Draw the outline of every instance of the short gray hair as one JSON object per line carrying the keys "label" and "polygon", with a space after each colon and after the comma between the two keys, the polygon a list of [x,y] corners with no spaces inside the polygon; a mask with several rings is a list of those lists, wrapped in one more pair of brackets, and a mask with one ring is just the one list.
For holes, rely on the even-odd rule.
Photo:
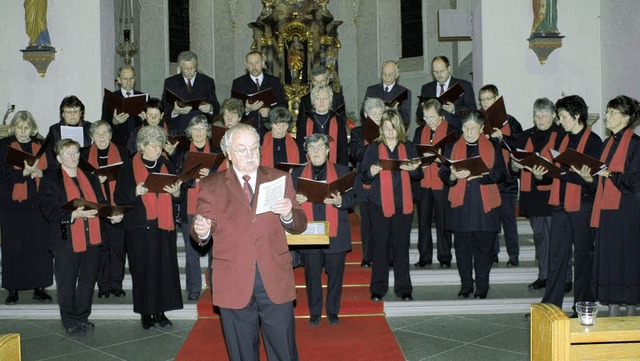
{"label": "short gray hair", "polygon": [[385,104],[382,99],[373,97],[372,97],[365,99],[363,106],[364,113],[370,114],[369,113],[374,109],[379,109],[384,110],[385,108]]}
{"label": "short gray hair", "polygon": [[[247,124],[242,123],[238,123],[238,124],[232,127],[226,131],[222,141],[221,142],[221,147],[223,150],[231,147],[232,143],[232,139],[236,132],[248,132],[254,135],[257,141],[260,142],[260,137],[258,133],[255,128]],[[224,140],[224,148],[222,145]],[[227,153],[224,154],[227,155]]]}
{"label": "short gray hair", "polygon": [[201,125],[205,127],[207,138],[208,139],[212,138],[212,133],[211,126],[208,121],[207,117],[201,114],[193,117],[190,121],[185,131],[185,134],[189,140],[189,141],[193,141],[192,134],[192,127]]}
{"label": "short gray hair", "polygon": [[551,115],[554,119],[556,116],[556,112],[554,103],[552,101],[545,97],[541,98],[539,98],[534,101],[533,108],[533,114],[534,118],[537,113],[547,113]]}
{"label": "short gray hair", "polygon": [[137,135],[136,142],[137,150],[140,151],[145,146],[157,141],[160,145],[164,145],[167,140],[167,137],[164,131],[164,129],[159,126],[155,125],[147,125],[140,129]]}
{"label": "short gray hair", "polygon": [[100,126],[106,126],[108,131],[110,135],[113,135],[113,131],[111,126],[107,121],[103,120],[96,120],[98,121],[92,123],[90,126],[89,131],[90,137],[94,138],[93,137],[95,132]]}
{"label": "short gray hair", "polygon": [[303,148],[306,153],[307,151],[307,147],[311,144],[315,143],[319,141],[322,141],[327,149],[329,149],[329,141],[328,137],[324,134],[320,133],[314,133],[310,135],[306,137],[305,136]]}
{"label": "short gray hair", "polygon": [[195,61],[197,67],[198,58],[196,54],[194,52],[190,51],[183,51],[178,55],[177,60],[178,67],[182,67],[182,62],[187,61]]}
{"label": "short gray hair", "polygon": [[331,88],[329,86],[325,85],[320,85],[315,87],[311,90],[310,97],[313,106],[315,100],[321,91],[323,91],[327,92],[329,99],[329,100],[330,107],[333,101],[333,92]]}

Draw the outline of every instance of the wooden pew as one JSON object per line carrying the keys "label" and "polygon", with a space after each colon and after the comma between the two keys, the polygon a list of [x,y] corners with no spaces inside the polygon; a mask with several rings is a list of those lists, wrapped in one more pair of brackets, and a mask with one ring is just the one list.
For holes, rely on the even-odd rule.
{"label": "wooden pew", "polygon": [[554,304],[531,304],[531,316],[530,353],[532,361],[599,360],[613,359],[640,360],[640,317],[600,317],[596,319],[596,325],[587,327],[579,324],[578,319],[569,319],[565,313]]}
{"label": "wooden pew", "polygon": [[20,361],[21,359],[20,333],[10,333],[6,334],[0,334],[0,360],[5,361],[3,360]]}

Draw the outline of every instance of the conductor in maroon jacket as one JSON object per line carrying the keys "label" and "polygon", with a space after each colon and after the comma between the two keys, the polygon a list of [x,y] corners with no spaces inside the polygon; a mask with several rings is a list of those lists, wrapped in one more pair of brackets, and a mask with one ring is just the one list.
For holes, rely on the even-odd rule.
{"label": "conductor in maroon jacket", "polygon": [[[294,326],[293,301],[296,297],[291,257],[285,235],[285,230],[291,233],[301,233],[306,229],[307,220],[304,212],[295,200],[295,192],[290,174],[274,169],[260,166],[260,152],[259,135],[253,127],[243,124],[238,124],[225,133],[224,142],[226,155],[233,165],[225,171],[216,173],[203,179],[198,197],[196,215],[192,227],[192,236],[203,244],[213,239],[212,285],[214,305],[219,306],[226,344],[230,360],[256,360],[260,358],[259,341],[260,324],[269,360],[298,360]],[[271,212],[255,214],[260,184],[286,177],[285,197],[274,205]]]}

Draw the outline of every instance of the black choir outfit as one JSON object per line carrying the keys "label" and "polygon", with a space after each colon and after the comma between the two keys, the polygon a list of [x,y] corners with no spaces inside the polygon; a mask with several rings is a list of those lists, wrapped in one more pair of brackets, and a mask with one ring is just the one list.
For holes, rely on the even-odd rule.
{"label": "black choir outfit", "polygon": [[[218,114],[220,106],[216,96],[215,83],[214,79],[204,74],[197,72],[194,78],[191,79],[191,90],[189,91],[185,77],[180,73],[165,79],[162,99],[164,107],[164,113],[169,121],[169,128],[170,134],[184,134],[187,127],[191,119],[197,115],[205,115],[210,119]],[[175,94],[182,99],[186,101],[201,99],[206,99],[207,103],[212,104],[212,112],[208,114],[204,114],[197,108],[192,108],[189,113],[178,115],[174,117],[171,115],[175,104],[167,101],[167,90],[171,90]]]}
{"label": "black choir outfit", "polygon": [[[410,124],[411,116],[411,91],[395,82],[391,88],[392,89],[385,90],[386,86],[382,83],[375,84],[368,87],[367,88],[363,102],[368,98],[377,98],[381,99],[385,102],[391,101],[406,89],[408,92],[408,99],[398,105],[397,109],[406,127]],[[364,119],[364,106],[363,106],[360,113],[361,119]]]}
{"label": "black choir outfit", "polygon": [[[311,100],[311,96],[310,92],[301,98],[298,110],[298,116],[296,120],[296,129],[301,129],[305,127],[307,119],[309,113],[312,113],[314,109]],[[345,104],[344,97],[342,93],[338,93],[334,91],[332,98],[332,104],[330,109],[338,109],[340,106]],[[303,146],[304,144],[304,137],[295,137],[302,152],[304,152]],[[346,118],[347,111],[345,107],[344,113]]]}
{"label": "black choir outfit", "polygon": [[360,166],[364,158],[365,151],[369,144],[363,137],[363,126],[359,126],[352,129],[349,144],[349,156],[354,168],[358,171],[354,184],[355,200],[359,205],[361,240],[363,254],[362,261],[362,266],[370,266],[372,260],[373,250],[373,237],[368,208],[368,198],[370,185],[363,184],[362,179],[359,175],[362,170]]}
{"label": "black choir outfit", "polygon": [[[640,301],[640,235],[640,210],[638,203],[640,192],[640,139],[630,128],[625,128],[605,140],[601,161],[609,165],[610,178],[600,176],[593,179],[599,182],[596,198],[592,220],[592,226],[597,227],[595,234],[594,275],[595,298],[602,304],[638,305]],[[600,208],[599,217],[594,217],[597,213],[596,208]]]}
{"label": "black choir outfit", "polygon": [[261,157],[260,163],[262,166],[273,167],[280,163],[304,163],[305,159],[301,153],[296,142],[291,135],[287,132],[284,137],[279,139],[273,138],[271,130],[265,134],[262,145],[260,157]]}
{"label": "black choir outfit", "polygon": [[[100,253],[98,271],[98,283],[99,297],[108,297],[109,292],[116,296],[120,297],[125,295],[122,284],[124,278],[125,258],[125,231],[121,221],[115,225],[110,222],[106,222],[103,226],[103,235],[102,240],[103,246]],[[94,144],[81,150],[81,156],[96,168],[122,162],[129,162],[130,157],[128,151],[124,148],[112,142],[107,149],[101,150]],[[108,181],[108,180],[101,184],[103,193],[108,204],[115,205],[115,201],[112,197],[118,180]]]}
{"label": "black choir outfit", "polygon": [[[118,147],[126,147],[130,136],[134,130],[142,124],[142,121],[138,115],[130,115],[126,121],[120,124],[113,124],[113,110],[109,109],[104,101],[103,102],[101,119],[107,121],[110,125],[113,133],[112,140]],[[125,90],[120,88],[114,93],[123,98],[131,96],[145,94],[142,92],[134,89],[130,92],[131,94],[127,95]]]}
{"label": "black choir outfit", "polygon": [[[413,187],[419,221],[418,226],[418,239],[419,263],[429,265],[433,263],[433,243],[431,227],[435,221],[436,231],[437,260],[442,267],[449,268],[452,260],[452,233],[445,228],[445,219],[449,203],[447,199],[447,190],[438,175],[439,163],[435,162],[421,168],[425,176],[418,182],[413,182]],[[451,132],[455,132],[457,139],[460,135],[460,130],[443,119],[441,123],[434,131],[426,124],[419,126],[414,133],[414,144],[435,144]]]}
{"label": "black choir outfit", "polygon": [[337,114],[331,110],[327,114],[321,115],[314,112],[306,112],[306,121],[303,126],[296,129],[296,137],[298,144],[303,144],[306,136],[316,133],[327,135],[329,138],[329,162],[347,166],[348,162],[348,143],[346,126],[346,113]]}
{"label": "black choir outfit", "polygon": [[[329,247],[303,248],[299,250],[302,256],[305,273],[305,281],[309,308],[311,316],[322,315],[323,303],[322,280],[321,276],[323,267],[328,276],[326,311],[327,315],[337,315],[340,310],[341,297],[346,255],[352,249],[350,225],[348,219],[348,210],[354,207],[354,192],[350,190],[342,194],[342,204],[338,207],[321,203],[310,203],[300,204],[305,212],[311,211],[312,214],[306,213],[308,221],[329,221],[331,234]],[[325,162],[325,164],[317,167],[311,164],[294,169],[292,173],[293,185],[296,190],[298,186],[298,178],[303,177],[321,181],[327,181],[328,174],[332,174],[337,178],[349,173],[349,169],[343,166]],[[336,225],[331,225],[332,221],[330,211],[335,212]],[[305,176],[305,169],[310,176]]]}
{"label": "black choir outfit", "polygon": [[[560,166],[567,173],[559,179],[553,179],[549,203],[553,205],[551,227],[549,257],[549,265],[545,293],[542,303],[552,303],[561,308],[565,291],[565,279],[571,256],[571,250],[573,245],[574,272],[574,302],[587,301],[595,301],[591,290],[592,282],[592,267],[594,244],[594,229],[589,226],[597,182],[587,183],[567,166]],[[557,150],[563,152],[567,147],[595,158],[599,158],[602,147],[602,142],[600,137],[585,126],[578,134],[567,133],[561,142]]]}
{"label": "black choir outfit", "polygon": [[[498,208],[500,204],[500,198],[497,184],[505,179],[507,171],[505,166],[500,147],[492,141],[487,139],[481,134],[477,142],[468,144],[462,136],[455,144],[450,144],[445,148],[444,155],[448,158],[454,160],[460,160],[478,156],[482,157],[490,172],[472,180],[460,179],[450,181],[451,168],[445,165],[441,166],[439,175],[443,183],[448,186],[448,197],[451,207],[446,219],[446,227],[454,233],[454,244],[456,255],[456,261],[461,281],[461,290],[458,296],[467,297],[475,289],[474,297],[485,299],[489,288],[489,276],[495,252],[495,237],[500,228]],[[475,281],[473,275],[475,269]]]}
{"label": "black choir outfit", "polygon": [[[462,128],[461,120],[464,114],[468,110],[473,110],[477,109],[474,90],[471,83],[465,80],[455,78],[451,76],[448,81],[448,84],[445,88],[445,92],[457,83],[461,85],[465,93],[453,103],[455,107],[455,113],[451,113],[444,111],[443,113],[447,122],[459,128]],[[421,88],[420,97],[436,97],[440,94],[439,91],[440,84],[434,80],[434,81],[424,84]],[[418,119],[422,119],[423,117],[422,103],[417,106],[416,115]]]}
{"label": "black choir outfit", "polygon": [[[150,192],[146,194],[157,199],[157,209],[153,204],[148,212],[143,201],[143,196],[136,196],[136,186],[139,182],[134,171],[135,163],[141,161],[147,173],[160,172],[175,174],[175,166],[162,155],[154,162],[144,161],[138,152],[131,161],[123,165],[119,174],[119,178],[114,195],[117,205],[134,206],[124,214],[123,224],[125,229],[126,248],[133,285],[133,312],[145,315],[153,315],[167,311],[183,308],[179,271],[177,256],[176,233],[174,221],[174,205],[182,199],[173,200],[171,194],[161,193],[157,194]],[[162,211],[168,212],[167,217],[163,219]],[[162,199],[160,195],[167,195],[170,199]],[[179,197],[184,197],[184,188]],[[144,174],[142,179],[147,178]]]}
{"label": "black choir outfit", "polygon": [[[54,150],[54,146],[61,140],[61,127],[66,125],[64,120],[60,120],[59,122],[50,126],[47,136],[47,138],[51,138],[46,145],[47,147],[46,153],[47,157],[47,162],[50,166],[50,169],[55,169],[57,164],[58,164]],[[92,144],[92,139],[91,139],[89,130],[92,123],[85,120],[81,120],[76,126],[81,126],[83,129],[83,143],[79,142],[81,148],[86,147]]]}
{"label": "black choir outfit", "polygon": [[[2,287],[8,290],[19,290],[43,288],[53,285],[53,259],[50,250],[48,226],[40,211],[38,203],[38,189],[42,180],[23,176],[23,168],[17,168],[5,162],[8,147],[16,148],[30,154],[36,154],[43,141],[34,137],[27,143],[20,143],[14,136],[0,140],[0,197],[0,220],[1,226]],[[44,154],[39,161],[39,168],[44,171],[57,167],[56,162],[49,168]]]}
{"label": "black choir outfit", "polygon": [[407,300],[411,299],[412,287],[409,271],[409,251],[411,224],[413,216],[413,204],[410,180],[420,180],[423,176],[422,170],[418,168],[411,172],[403,171],[391,171],[381,170],[378,175],[373,176],[370,171],[371,165],[376,164],[379,159],[412,159],[417,157],[417,152],[412,142],[400,143],[392,150],[382,143],[374,142],[366,148],[363,160],[360,166],[360,173],[363,183],[370,185],[368,204],[373,236],[372,272],[370,288],[372,299],[376,296],[383,296],[388,292],[389,284],[389,249],[393,251],[394,285],[394,292],[397,296]]}

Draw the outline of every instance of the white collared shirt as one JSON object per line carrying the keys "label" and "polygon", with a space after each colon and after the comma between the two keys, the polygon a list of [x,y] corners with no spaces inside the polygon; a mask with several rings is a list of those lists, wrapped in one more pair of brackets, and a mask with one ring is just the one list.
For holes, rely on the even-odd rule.
{"label": "white collared shirt", "polygon": [[396,82],[395,82],[390,85],[386,85],[383,81],[382,86],[383,84],[383,89],[384,91],[387,87],[388,88],[388,92],[391,92],[393,88],[396,84]]}
{"label": "white collared shirt", "polygon": [[[191,86],[193,87],[195,82],[196,76],[197,78],[197,72],[191,80],[190,78]],[[186,83],[190,80],[188,79],[187,78],[183,76],[183,79],[185,83],[186,86]]]}
{"label": "white collared shirt", "polygon": [[[251,177],[248,182],[254,194],[256,193],[256,187],[257,169],[256,171],[248,175]],[[234,167],[233,168],[233,169],[240,183],[241,189],[244,185],[244,180],[243,178],[244,174],[242,173]]]}
{"label": "white collared shirt", "polygon": [[254,83],[257,81],[255,80],[257,80],[261,87],[263,84],[264,78],[264,74],[262,71],[258,77],[255,77],[251,75],[251,77]]}

